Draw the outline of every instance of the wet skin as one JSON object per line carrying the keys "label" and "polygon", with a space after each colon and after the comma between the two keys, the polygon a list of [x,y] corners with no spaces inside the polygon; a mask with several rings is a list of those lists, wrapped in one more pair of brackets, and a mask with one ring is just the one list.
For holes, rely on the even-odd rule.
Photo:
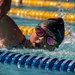
{"label": "wet skin", "polygon": [[5,14],[6,16],[6,13],[10,10],[11,4],[11,0],[0,0],[0,20]]}
{"label": "wet skin", "polygon": [[10,47],[15,46],[21,42],[23,38],[23,34],[22,33],[19,29],[18,27],[12,19],[6,15],[0,20],[0,47]]}

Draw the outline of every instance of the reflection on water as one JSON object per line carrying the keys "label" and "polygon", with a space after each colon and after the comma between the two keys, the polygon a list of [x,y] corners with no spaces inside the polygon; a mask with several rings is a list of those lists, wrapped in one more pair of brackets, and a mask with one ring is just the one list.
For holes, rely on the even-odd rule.
{"label": "reflection on water", "polygon": [[[60,71],[59,73],[59,71],[51,70],[45,70],[33,68],[26,68],[24,67],[18,68],[14,65],[5,64],[4,62],[4,64],[0,64],[0,75],[63,75],[61,74],[66,75],[75,75],[75,73],[67,72]],[[38,73],[37,74],[37,72],[38,72]]]}

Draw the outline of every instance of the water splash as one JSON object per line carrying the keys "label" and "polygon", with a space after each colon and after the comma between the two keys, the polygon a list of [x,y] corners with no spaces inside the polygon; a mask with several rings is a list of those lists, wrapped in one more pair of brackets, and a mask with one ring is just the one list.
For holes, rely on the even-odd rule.
{"label": "water splash", "polygon": [[58,11],[59,17],[62,17],[63,19],[63,11],[65,11],[61,8],[61,4],[62,0],[59,0],[58,5]]}

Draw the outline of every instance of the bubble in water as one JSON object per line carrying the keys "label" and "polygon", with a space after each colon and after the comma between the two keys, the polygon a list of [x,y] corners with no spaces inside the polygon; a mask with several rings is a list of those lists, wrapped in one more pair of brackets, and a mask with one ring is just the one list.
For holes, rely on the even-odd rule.
{"label": "bubble in water", "polygon": [[58,5],[58,11],[59,17],[63,17],[63,9],[61,7],[61,1],[63,0],[59,0]]}

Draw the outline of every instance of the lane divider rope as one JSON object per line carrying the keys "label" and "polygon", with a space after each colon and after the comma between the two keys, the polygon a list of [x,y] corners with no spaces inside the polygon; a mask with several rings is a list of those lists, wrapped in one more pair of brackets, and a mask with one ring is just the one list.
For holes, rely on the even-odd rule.
{"label": "lane divider rope", "polygon": [[[48,1],[36,0],[12,0],[12,4],[16,4],[17,5],[22,4],[26,6],[30,6],[41,7],[53,7],[58,8],[59,2],[60,1]],[[60,7],[66,9],[74,9],[75,5],[75,3],[71,2],[66,2],[64,1],[60,3]],[[66,7],[65,8],[65,6],[66,6]]]}
{"label": "lane divider rope", "polygon": [[17,53],[6,51],[8,52],[0,51],[0,63],[4,63],[17,65],[19,68],[22,67],[26,68],[24,67],[28,68],[29,67],[34,68],[38,68],[48,70],[62,71],[71,72],[75,72],[75,61],[73,60],[62,59],[56,58],[47,58],[39,56],[25,55]]}
{"label": "lane divider rope", "polygon": [[[55,18],[59,17],[59,13],[57,12],[44,11],[38,10],[33,10],[25,9],[15,8],[11,8],[9,12],[8,11],[8,15],[15,15],[28,18],[32,19],[36,19],[43,20],[51,18]],[[63,13],[63,20],[69,22],[75,22],[75,14],[71,13]]]}

